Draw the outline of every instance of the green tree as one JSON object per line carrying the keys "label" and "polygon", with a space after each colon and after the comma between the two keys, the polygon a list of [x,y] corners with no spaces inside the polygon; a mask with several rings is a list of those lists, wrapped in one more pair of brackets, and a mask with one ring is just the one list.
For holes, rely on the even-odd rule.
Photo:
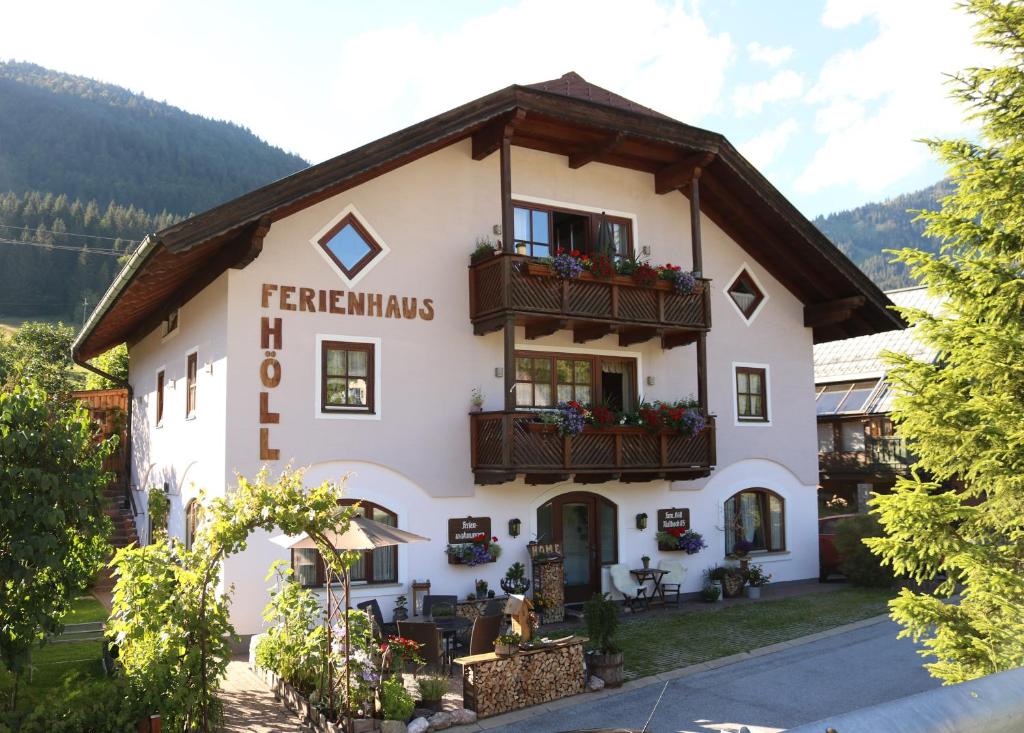
{"label": "green tree", "polygon": [[26,322],[12,335],[0,341],[0,376],[7,385],[30,381],[52,397],[65,400],[71,391],[79,386],[72,372],[71,349],[75,334],[72,328],[62,323],[54,324],[38,322]]}
{"label": "green tree", "polygon": [[[121,344],[96,357],[92,362],[93,366],[121,380],[128,380],[128,353],[126,344]],[[86,375],[85,388],[90,390],[107,389],[122,386],[94,373],[90,372]]]}
{"label": "green tree", "polygon": [[[897,357],[892,375],[900,394],[894,409],[900,433],[913,442],[920,466],[935,479],[931,483],[917,476],[900,481],[891,495],[876,495],[871,502],[887,535],[865,542],[897,571],[921,582],[941,581],[931,594],[904,589],[891,605],[894,618],[904,626],[903,634],[924,640],[925,654],[937,660],[927,665],[932,674],[952,684],[1024,664],[1024,274],[1024,9],[1020,2],[973,0],[967,6],[977,21],[979,44],[997,52],[1003,65],[966,70],[952,79],[955,92],[981,127],[980,141],[932,140],[929,145],[948,165],[955,191],[942,202],[941,210],[922,213],[928,235],[943,241],[938,254],[908,249],[897,254],[931,293],[946,298],[945,313],[934,316],[911,310],[903,311],[924,342],[939,351],[935,364]],[[939,482],[962,480],[962,492],[941,491]]]}
{"label": "green tree", "polygon": [[102,511],[102,492],[109,478],[101,464],[115,445],[111,440],[96,446],[93,427],[83,407],[62,405],[31,384],[0,391],[0,661],[15,677],[7,703],[10,710],[16,706],[19,680],[28,663],[32,648],[62,630],[62,620],[75,596],[93,579],[108,551],[109,521]]}

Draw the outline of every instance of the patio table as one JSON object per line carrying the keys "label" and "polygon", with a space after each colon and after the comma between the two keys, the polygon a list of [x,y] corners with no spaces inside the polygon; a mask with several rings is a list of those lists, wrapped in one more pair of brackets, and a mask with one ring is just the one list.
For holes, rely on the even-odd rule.
{"label": "patio table", "polygon": [[630,570],[630,573],[642,584],[649,580],[653,581],[654,586],[651,595],[652,601],[656,593],[659,597],[662,605],[666,603],[664,591],[661,585],[662,578],[670,571],[656,568],[640,568]]}
{"label": "patio table", "polygon": [[442,617],[431,617],[431,621],[435,624],[442,635],[445,648],[446,663],[450,666],[453,659],[458,633],[472,626],[472,620],[458,616],[444,616]]}

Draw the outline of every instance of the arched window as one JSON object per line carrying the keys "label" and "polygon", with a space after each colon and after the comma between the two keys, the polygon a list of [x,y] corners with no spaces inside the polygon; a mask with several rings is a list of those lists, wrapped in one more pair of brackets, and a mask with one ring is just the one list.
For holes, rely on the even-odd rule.
{"label": "arched window", "polygon": [[187,550],[192,548],[201,514],[201,507],[196,499],[192,499],[187,505],[185,515],[185,544]]}
{"label": "arched window", "polygon": [[[350,581],[355,582],[373,584],[398,582],[397,567],[397,547],[393,546],[364,551],[350,569]],[[292,565],[296,579],[302,586],[320,586],[326,583],[326,570],[320,553],[314,549],[294,549],[292,553]],[[346,505],[359,504],[356,510],[357,514],[390,526],[397,526],[397,514],[372,502],[352,500],[342,500],[339,504]]]}
{"label": "arched window", "polygon": [[724,507],[726,554],[731,554],[737,541],[743,540],[750,543],[752,551],[765,551],[772,552],[785,550],[785,533],[784,500],[777,494],[764,488],[751,488],[739,492],[728,499]]}

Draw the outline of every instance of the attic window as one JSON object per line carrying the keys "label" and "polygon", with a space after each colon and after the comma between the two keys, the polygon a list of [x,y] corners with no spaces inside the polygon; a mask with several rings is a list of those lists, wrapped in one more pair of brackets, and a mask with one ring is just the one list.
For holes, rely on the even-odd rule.
{"label": "attic window", "polygon": [[179,314],[178,309],[174,309],[169,311],[162,325],[162,336],[166,337],[177,331],[178,325],[178,318]]}
{"label": "attic window", "polygon": [[369,264],[376,256],[382,252],[382,248],[373,237],[354,215],[350,213],[343,218],[319,239],[318,243],[344,274],[351,279]]}
{"label": "attic window", "polygon": [[764,294],[748,271],[744,269],[737,276],[726,292],[742,315],[748,320],[752,318],[765,298]]}

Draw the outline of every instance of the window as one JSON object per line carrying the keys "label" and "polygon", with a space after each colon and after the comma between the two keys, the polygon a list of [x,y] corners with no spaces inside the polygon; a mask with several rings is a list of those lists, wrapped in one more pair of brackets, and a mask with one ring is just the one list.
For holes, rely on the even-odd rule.
{"label": "window", "polygon": [[864,452],[866,447],[865,432],[865,425],[859,421],[845,421],[840,424],[840,449],[844,452]]}
{"label": "window", "polygon": [[725,501],[724,514],[726,525],[726,555],[731,554],[737,541],[744,540],[752,544],[752,551],[764,551],[769,552],[785,550],[784,517],[784,502],[782,498],[769,490],[757,488],[741,491]]}
{"label": "window", "polygon": [[[391,546],[360,552],[360,558],[350,567],[350,581],[370,584],[391,583],[398,583],[397,564],[397,547]],[[326,584],[326,571],[322,557],[317,549],[293,549],[292,554],[292,565],[296,579],[303,586],[320,586]],[[397,526],[397,514],[372,502],[349,500],[342,500],[339,504],[350,505],[358,503],[356,514],[390,526]]]}
{"label": "window", "polygon": [[374,344],[334,341],[324,341],[322,345],[321,364],[321,412],[334,412],[374,413]]}
{"label": "window", "polygon": [[179,318],[179,313],[178,309],[174,309],[169,311],[162,324],[162,336],[166,337],[177,331]]}
{"label": "window", "polygon": [[586,253],[604,251],[616,258],[629,257],[632,252],[631,221],[627,218],[611,216],[604,213],[595,213],[521,203],[514,206],[514,238],[518,251],[533,257],[549,257],[558,249],[569,251],[576,250]]}
{"label": "window", "polygon": [[824,422],[817,425],[818,443],[818,449],[819,453],[830,453],[835,451],[835,433],[833,423]]}
{"label": "window", "polygon": [[369,264],[383,249],[354,214],[349,213],[323,235],[317,242],[345,275],[351,279]]}
{"label": "window", "polygon": [[186,385],[186,418],[191,418],[195,416],[197,401],[196,389],[197,367],[197,352],[193,352],[187,356]]}
{"label": "window", "polygon": [[185,515],[185,543],[186,549],[192,549],[196,533],[201,517],[201,507],[196,499],[192,499],[187,505]]}
{"label": "window", "polygon": [[870,411],[878,399],[870,399],[881,386],[878,379],[869,381],[847,382],[825,385],[819,389],[816,399],[816,411],[818,415],[823,415],[843,413],[865,413]]}
{"label": "window", "polygon": [[740,422],[767,422],[768,418],[767,403],[766,368],[736,366],[735,371],[736,375],[737,417]]}
{"label": "window", "polygon": [[740,272],[726,291],[728,295],[744,317],[749,321],[753,316],[765,298],[764,294],[750,274],[745,269]]}
{"label": "window", "polygon": [[602,404],[615,409],[631,409],[636,400],[636,361],[628,358],[607,358],[589,355],[516,352],[516,406],[524,408],[549,408],[563,402],[574,401],[589,405]]}
{"label": "window", "polygon": [[164,370],[160,370],[157,374],[156,393],[156,411],[155,422],[157,427],[161,426],[163,421],[165,394],[165,374]]}

